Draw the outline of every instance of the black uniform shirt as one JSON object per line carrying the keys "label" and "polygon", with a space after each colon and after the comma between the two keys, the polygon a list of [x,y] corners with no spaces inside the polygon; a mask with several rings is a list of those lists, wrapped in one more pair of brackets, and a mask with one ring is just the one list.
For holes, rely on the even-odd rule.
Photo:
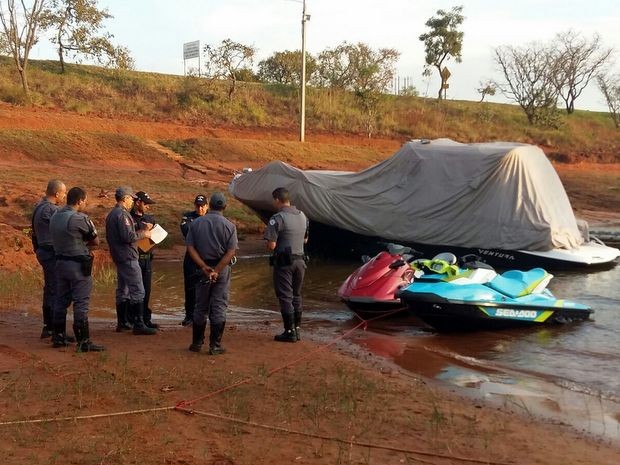
{"label": "black uniform shirt", "polygon": [[[133,207],[130,213],[131,216],[134,221],[137,232],[147,229],[146,223],[149,223],[153,225],[157,223],[153,215],[147,214],[139,214]],[[140,249],[139,251],[140,259],[148,259],[153,257],[152,252],[152,248],[149,252],[144,252]]]}
{"label": "black uniform shirt", "polygon": [[193,221],[201,216],[194,210],[193,211],[189,211],[183,214],[182,221],[181,219],[180,227],[183,237],[186,238],[188,234],[191,225]]}
{"label": "black uniform shirt", "polygon": [[203,216],[193,221],[189,229],[189,232],[186,238],[186,245],[194,247],[197,251],[202,259],[206,261],[213,261],[220,260],[228,250],[238,249],[238,244],[237,233],[235,225],[223,216],[222,212],[212,210]]}
{"label": "black uniform shirt", "polygon": [[110,252],[112,257],[115,262],[121,262],[129,260],[138,260],[138,250],[134,243],[138,240],[139,237],[136,231],[135,224],[130,214],[124,209],[120,205],[116,205],[106,217],[106,239],[109,245]]}

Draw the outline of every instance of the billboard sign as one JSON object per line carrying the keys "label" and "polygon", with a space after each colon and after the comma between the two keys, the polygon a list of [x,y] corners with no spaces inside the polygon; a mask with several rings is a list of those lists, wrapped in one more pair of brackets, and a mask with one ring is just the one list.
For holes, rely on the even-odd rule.
{"label": "billboard sign", "polygon": [[192,41],[194,42],[183,43],[183,56],[184,60],[195,58],[199,58],[200,54],[200,41]]}

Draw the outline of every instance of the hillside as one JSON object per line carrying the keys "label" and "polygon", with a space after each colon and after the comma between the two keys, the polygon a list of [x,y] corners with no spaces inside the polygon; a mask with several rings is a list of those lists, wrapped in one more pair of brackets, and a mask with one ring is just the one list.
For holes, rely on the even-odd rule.
{"label": "hillside", "polygon": [[[131,120],[134,124],[172,122],[192,128],[258,129],[294,139],[298,120],[298,89],[286,86],[242,82],[232,101],[228,101],[224,82],[211,82],[205,79],[141,72],[121,72],[85,65],[68,65],[66,73],[61,74],[55,61],[31,61],[30,78],[34,108],[54,109],[87,116]],[[434,99],[398,96],[385,96],[378,109],[373,137],[396,139],[447,137],[464,142],[503,140],[531,143],[545,147],[552,156],[561,161],[620,162],[620,135],[605,112],[577,111],[571,116],[562,115],[559,129],[546,129],[529,126],[521,110],[514,105],[460,101],[447,101],[440,104]],[[366,119],[357,107],[351,93],[309,87],[307,99],[307,127],[309,139],[337,135],[366,137]],[[0,102],[21,105],[23,98],[17,75],[8,59],[0,57]]]}

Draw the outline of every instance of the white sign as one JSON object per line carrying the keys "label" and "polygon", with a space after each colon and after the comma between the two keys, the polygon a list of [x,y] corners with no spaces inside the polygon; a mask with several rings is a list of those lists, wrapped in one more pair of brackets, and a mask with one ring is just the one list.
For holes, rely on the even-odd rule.
{"label": "white sign", "polygon": [[200,41],[192,41],[194,42],[183,43],[183,56],[184,60],[189,59],[195,58],[199,58],[200,52]]}

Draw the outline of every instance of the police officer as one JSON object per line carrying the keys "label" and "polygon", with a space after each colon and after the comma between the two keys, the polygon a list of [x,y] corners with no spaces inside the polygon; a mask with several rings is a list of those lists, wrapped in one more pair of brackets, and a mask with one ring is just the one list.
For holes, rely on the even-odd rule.
{"label": "police officer", "polygon": [[[180,323],[184,326],[188,326],[192,324],[195,304],[195,287],[197,280],[197,275],[201,272],[191,258],[187,251],[184,257],[183,265],[185,304],[185,319]],[[184,213],[180,225],[180,229],[185,240],[189,231],[190,226],[194,220],[206,214],[208,206],[208,199],[201,194],[196,196],[194,203],[194,210]]]}
{"label": "police officer", "polygon": [[192,222],[186,240],[187,252],[204,275],[196,284],[196,304],[193,317],[193,338],[189,351],[200,352],[203,345],[207,316],[210,322],[209,355],[217,355],[225,353],[225,349],[221,346],[221,342],[225,326],[231,275],[231,262],[238,246],[236,226],[222,215],[226,205],[226,198],[222,193],[216,192],[209,198],[209,212]]}
{"label": "police officer", "polygon": [[147,327],[144,323],[144,298],[145,294],[141,271],[138,261],[138,252],[135,242],[145,237],[150,237],[153,224],[147,223],[145,229],[136,232],[135,224],[129,212],[134,204],[133,190],[129,187],[118,187],[115,193],[116,205],[106,217],[106,237],[112,258],[117,268],[117,286],[116,293],[117,333],[130,328],[127,324],[127,314],[132,314],[133,334],[140,335],[149,335],[157,333],[157,329]]}
{"label": "police officer", "polygon": [[52,311],[54,303],[55,289],[55,280],[54,276],[55,262],[55,256],[49,226],[51,217],[58,209],[61,202],[65,199],[66,193],[66,186],[61,180],[53,179],[48,182],[45,195],[36,205],[32,217],[32,240],[33,246],[37,259],[43,270],[44,283],[42,308],[43,318],[43,326],[41,338],[46,338],[52,336]]}
{"label": "police officer", "polygon": [[[150,328],[159,328],[159,325],[152,322],[152,311],[149,306],[152,281],[152,262],[153,256],[152,249],[146,252],[138,249],[139,254],[138,261],[141,271],[145,293],[144,302],[144,325]],[[154,216],[147,213],[151,205],[156,203],[145,191],[140,191],[135,194],[135,201],[130,213],[136,225],[136,231],[147,230],[147,225],[156,223]]]}
{"label": "police officer", "polygon": [[300,338],[300,327],[302,315],[302,299],[301,292],[306,268],[304,250],[304,245],[308,239],[308,220],[305,214],[290,204],[290,197],[287,189],[281,187],[272,191],[273,203],[278,212],[271,217],[267,225],[264,236],[267,241],[267,249],[273,252],[269,262],[273,265],[273,277],[275,292],[279,301],[284,327],[283,333],[275,336],[275,340],[281,342],[297,342]]}
{"label": "police officer", "polygon": [[73,303],[73,313],[74,317],[73,328],[77,342],[77,352],[101,352],[105,348],[90,341],[88,318],[89,302],[93,284],[92,275],[92,269],[93,257],[88,246],[96,246],[99,242],[96,228],[88,216],[83,213],[87,204],[87,196],[85,191],[78,187],[72,187],[67,194],[67,205],[56,212],[50,222],[50,230],[56,256],[56,289],[57,293],[53,315],[53,334],[52,339],[54,347],[63,347],[67,345],[65,337],[67,308]]}

